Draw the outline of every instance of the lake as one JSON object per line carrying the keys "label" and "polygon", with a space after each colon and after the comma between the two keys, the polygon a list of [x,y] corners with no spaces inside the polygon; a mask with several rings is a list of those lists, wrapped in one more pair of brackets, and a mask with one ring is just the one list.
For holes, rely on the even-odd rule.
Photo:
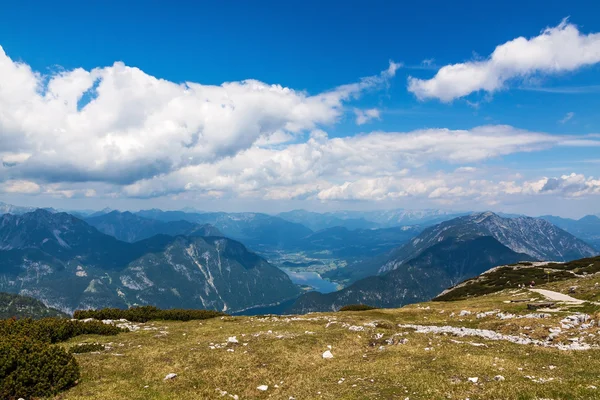
{"label": "lake", "polygon": [[328,280],[322,278],[318,273],[311,271],[306,271],[298,272],[290,270],[286,268],[280,268],[289,276],[293,283],[300,285],[304,285],[312,287],[316,291],[323,293],[328,293],[333,292],[338,290],[338,285],[335,283]]}

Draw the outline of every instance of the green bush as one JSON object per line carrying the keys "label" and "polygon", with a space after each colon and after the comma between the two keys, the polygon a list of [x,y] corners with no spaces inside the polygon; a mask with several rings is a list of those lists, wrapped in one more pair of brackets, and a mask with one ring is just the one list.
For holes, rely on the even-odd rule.
{"label": "green bush", "polygon": [[360,304],[354,304],[350,305],[347,305],[340,308],[339,311],[365,311],[377,309],[376,307],[368,306],[370,305]]}
{"label": "green bush", "polygon": [[80,354],[87,353],[91,352],[104,351],[105,349],[104,345],[97,343],[84,343],[73,346],[69,349],[69,353],[74,354]]}
{"label": "green bush", "polygon": [[54,396],[59,392],[73,386],[80,377],[79,368],[74,357],[63,348],[54,344],[84,334],[114,335],[126,330],[97,321],[87,322],[75,321],[59,318],[47,318],[39,320],[11,318],[0,321],[0,399],[11,399]]}
{"label": "green bush", "polygon": [[126,332],[127,330],[110,325],[105,324],[99,321],[82,322],[56,318],[45,318],[40,320],[26,319],[14,319],[0,320],[0,337],[9,336],[21,336],[48,343],[56,343],[64,341],[74,337],[87,334],[110,335],[115,335],[121,332]]}
{"label": "green bush", "polygon": [[0,399],[10,399],[53,396],[75,384],[80,376],[79,368],[73,356],[60,347],[22,336],[9,336],[0,338]]}
{"label": "green bush", "polygon": [[96,310],[77,310],[74,314],[74,318],[79,319],[83,319],[92,318],[100,320],[110,319],[112,320],[125,319],[132,322],[146,322],[152,320],[167,320],[180,321],[201,320],[228,315],[221,312],[210,310],[184,309],[174,309],[162,310],[152,306],[143,306],[126,309],[107,308]]}

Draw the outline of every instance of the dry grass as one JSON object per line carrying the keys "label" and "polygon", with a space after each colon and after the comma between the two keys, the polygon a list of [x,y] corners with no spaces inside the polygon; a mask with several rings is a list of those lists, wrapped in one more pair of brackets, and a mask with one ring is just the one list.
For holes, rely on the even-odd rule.
{"label": "dry grass", "polygon": [[[444,303],[425,303],[392,310],[313,314],[294,318],[227,317],[204,321],[148,323],[142,326],[158,328],[121,334],[116,337],[79,337],[64,345],[92,341],[109,345],[113,349],[97,354],[84,354],[76,356],[83,370],[80,384],[62,395],[60,399],[226,399],[235,394],[241,399],[426,399],[600,399],[600,350],[574,352],[479,339],[417,333],[399,328],[398,324],[447,325],[486,328],[513,334],[527,333],[523,328],[529,325],[533,337],[542,337],[549,326],[556,326],[568,312],[560,312],[550,319],[498,321],[494,316],[477,319],[474,314],[459,318],[458,313],[464,309],[475,313],[497,309],[516,314],[528,314],[525,303],[503,303],[511,299],[533,297],[524,291],[507,291],[466,301]],[[236,336],[240,343],[211,349],[211,345],[226,343],[229,336]],[[406,344],[381,345],[391,337],[409,339]],[[327,360],[321,357],[328,345],[332,346],[333,359]],[[179,374],[174,380],[163,381],[164,376],[171,372]],[[352,331],[346,324],[364,327],[364,331]],[[269,390],[262,392],[256,389],[260,385],[269,385]],[[471,377],[479,377],[477,385],[467,380]],[[493,380],[496,375],[504,375],[505,381]],[[476,347],[471,343],[483,343],[486,347]],[[377,327],[363,326],[376,321]],[[597,335],[598,327],[589,331]],[[545,383],[534,382],[542,377]],[[597,391],[589,385],[598,385]]]}

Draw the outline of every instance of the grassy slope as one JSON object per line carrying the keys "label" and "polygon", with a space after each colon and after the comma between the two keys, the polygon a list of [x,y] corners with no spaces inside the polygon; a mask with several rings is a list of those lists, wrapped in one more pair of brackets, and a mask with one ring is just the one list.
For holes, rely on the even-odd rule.
{"label": "grassy slope", "polygon": [[[354,312],[312,314],[293,318],[227,317],[204,321],[148,323],[144,326],[158,328],[121,334],[116,337],[78,337],[65,346],[87,341],[112,342],[112,350],[97,354],[84,354],[76,356],[83,369],[81,383],[59,398],[64,399],[195,399],[227,398],[229,394],[238,395],[240,399],[352,399],[543,399],[588,399],[600,397],[600,350],[573,352],[479,339],[415,333],[397,326],[408,323],[478,327],[517,335],[526,333],[535,338],[547,336],[549,327],[560,325],[558,320],[578,309],[566,310],[549,319],[500,320],[494,317],[478,319],[474,316],[458,317],[460,310],[480,311],[499,310],[520,314],[527,314],[525,303],[506,303],[502,301],[538,296],[523,290],[506,290],[501,292],[461,301],[424,303],[397,309]],[[210,349],[211,343],[222,344],[234,334],[241,343],[229,346],[234,352],[221,348]],[[342,324],[359,325],[375,321],[380,325],[361,332],[352,331]],[[405,331],[406,344],[386,345],[383,340]],[[327,361],[321,357],[328,345],[332,346],[333,359]],[[525,376],[555,379],[544,383],[536,383]],[[165,375],[172,372],[179,374],[174,380],[163,382]],[[260,385],[269,385],[266,393],[255,389]],[[581,310],[597,312],[594,306],[586,305]],[[468,377],[479,377],[478,385],[468,381]],[[506,381],[494,381],[495,375],[504,375]],[[475,347],[468,343],[485,343],[487,347]],[[384,335],[380,340],[373,339],[378,332]],[[598,327],[588,330],[597,335]],[[229,392],[223,398],[219,390]],[[590,384],[599,386],[597,390],[591,389]],[[600,341],[600,337],[588,341]]]}
{"label": "grassy slope", "polygon": [[535,281],[538,285],[547,282],[556,284],[560,287],[569,287],[574,285],[573,280],[585,275],[590,276],[600,272],[600,257],[592,257],[558,264],[552,263],[539,266],[533,266],[528,262],[495,268],[475,278],[469,279],[436,297],[436,300],[444,301],[464,299],[471,297],[495,292],[522,284],[529,285],[530,281]]}

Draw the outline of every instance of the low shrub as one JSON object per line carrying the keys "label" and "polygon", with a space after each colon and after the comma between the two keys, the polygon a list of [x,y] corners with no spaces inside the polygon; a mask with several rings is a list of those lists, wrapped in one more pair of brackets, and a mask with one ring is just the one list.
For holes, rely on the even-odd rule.
{"label": "low shrub", "polygon": [[347,305],[340,308],[339,311],[365,311],[377,309],[377,307],[375,307],[363,304],[353,304],[351,305]]}
{"label": "low shrub", "polygon": [[62,391],[67,389],[75,384],[80,376],[79,368],[74,357],[59,346],[52,345],[48,343],[21,336],[13,336],[1,337],[0,342],[0,398],[11,400],[20,398],[43,397],[53,396]]}
{"label": "low shrub", "polygon": [[132,322],[146,322],[152,320],[165,320],[180,321],[201,320],[213,318],[221,316],[226,316],[227,314],[221,312],[210,310],[184,309],[174,309],[162,310],[153,306],[142,306],[140,307],[134,307],[127,309],[107,308],[96,310],[77,310],[74,314],[74,318],[79,319],[93,318],[99,320],[112,319],[110,320],[125,319]]}
{"label": "low shrub", "polygon": [[121,332],[126,332],[127,330],[123,329],[97,321],[83,322],[57,318],[45,318],[40,320],[26,319],[14,319],[0,320],[0,337],[7,336],[21,336],[48,343],[56,343],[64,341],[74,337],[87,334],[110,335],[115,335]]}
{"label": "low shrub", "polygon": [[80,354],[87,353],[91,352],[104,351],[105,349],[104,345],[97,343],[84,343],[73,346],[69,349],[69,353],[74,354]]}

